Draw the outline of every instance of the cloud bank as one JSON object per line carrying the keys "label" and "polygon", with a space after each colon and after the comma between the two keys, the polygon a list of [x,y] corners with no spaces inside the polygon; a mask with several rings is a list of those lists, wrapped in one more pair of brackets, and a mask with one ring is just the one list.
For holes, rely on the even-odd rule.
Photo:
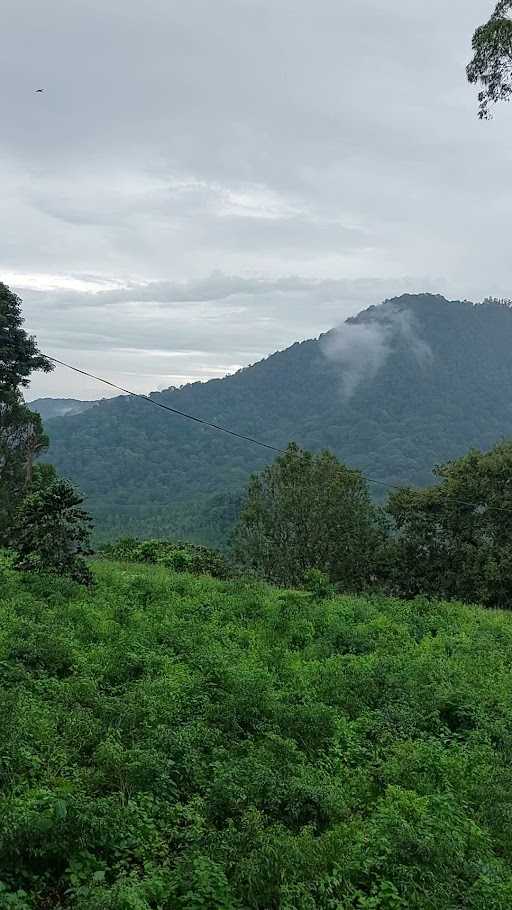
{"label": "cloud bank", "polygon": [[[158,385],[215,375],[304,337],[317,335],[364,307],[405,291],[434,290],[454,298],[511,297],[509,223],[512,183],[502,178],[510,169],[512,118],[505,105],[490,124],[477,121],[475,91],[466,83],[464,69],[474,28],[489,15],[489,0],[447,4],[445,0],[318,0],[314,4],[292,0],[145,0],[93,0],[65,5],[59,0],[4,0],[2,15],[0,173],[3,224],[0,272],[25,297],[28,328],[40,335],[46,348],[127,384],[130,379],[146,391]],[[34,379],[34,394],[96,395],[98,391],[60,374]]]}
{"label": "cloud bank", "polygon": [[[293,276],[271,279],[226,275],[218,272],[207,278],[189,282],[152,282],[105,289],[91,278],[88,289],[51,288],[47,290],[26,289],[22,292],[27,320],[45,352],[139,392],[221,376],[234,371],[296,341],[315,336],[395,291],[409,291],[413,282],[406,278],[390,280],[314,280]],[[105,389],[59,369],[48,375],[35,378],[30,392],[33,396],[58,394],[62,387],[68,395],[92,398],[108,393]]]}

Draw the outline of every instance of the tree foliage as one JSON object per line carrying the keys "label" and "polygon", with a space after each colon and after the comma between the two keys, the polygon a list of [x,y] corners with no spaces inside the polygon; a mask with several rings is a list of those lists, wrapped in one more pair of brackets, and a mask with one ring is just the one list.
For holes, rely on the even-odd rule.
{"label": "tree foliage", "polygon": [[48,447],[48,438],[44,432],[38,415],[30,411],[14,393],[9,400],[0,401],[0,546],[9,542],[10,529],[16,510],[25,494],[30,489],[34,465],[34,460]]}
{"label": "tree foliage", "polygon": [[500,0],[488,22],[478,28],[474,34],[472,44],[474,56],[467,68],[468,81],[473,84],[480,84],[481,89],[478,95],[479,107],[479,118],[486,119],[492,116],[489,106],[500,101],[509,101],[512,93],[512,20],[511,16],[512,0]]}
{"label": "tree foliage", "polygon": [[35,371],[41,371],[50,372],[53,368],[51,363],[39,350],[35,339],[27,334],[23,327],[23,317],[21,311],[21,300],[5,285],[0,282],[0,401],[4,400],[24,387],[28,386],[31,374]]}
{"label": "tree foliage", "polygon": [[30,488],[34,459],[40,455],[47,446],[48,440],[43,431],[40,416],[30,411],[23,401],[22,389],[27,386],[31,375],[35,370],[52,371],[52,365],[39,351],[35,340],[24,331],[20,299],[0,282],[0,544],[8,542],[10,526],[16,509],[26,491]]}
{"label": "tree foliage", "polygon": [[91,554],[90,542],[91,518],[81,507],[83,501],[70,484],[61,479],[49,479],[43,472],[40,478],[39,488],[26,497],[18,510],[11,536],[12,545],[17,555],[15,567],[23,571],[32,571],[67,576],[87,586],[92,583],[92,576],[83,557]]}
{"label": "tree foliage", "polygon": [[369,579],[373,557],[379,538],[376,509],[370,502],[366,484],[360,473],[344,466],[329,451],[316,455],[302,450],[295,444],[290,444],[286,452],[250,482],[247,499],[235,536],[235,551],[242,564],[278,584],[301,585],[308,570],[318,569],[344,589],[361,589]]}
{"label": "tree foliage", "polygon": [[391,496],[388,509],[395,522],[399,534],[394,544],[393,571],[397,591],[411,596],[419,592],[477,602],[493,606],[510,607],[512,600],[512,442],[504,442],[486,454],[475,451],[434,470],[440,481],[438,485],[422,491],[405,489]]}

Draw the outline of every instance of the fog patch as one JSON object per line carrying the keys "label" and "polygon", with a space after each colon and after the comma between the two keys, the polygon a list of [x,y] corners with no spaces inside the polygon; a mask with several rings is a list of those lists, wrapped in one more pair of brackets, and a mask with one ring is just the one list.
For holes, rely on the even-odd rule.
{"label": "fog patch", "polygon": [[374,379],[385,364],[390,355],[399,348],[406,349],[421,367],[425,368],[431,363],[433,356],[430,346],[420,335],[416,320],[411,312],[388,305],[374,311],[363,320],[349,320],[322,338],[322,350],[326,357],[340,367],[342,395],[348,401],[362,382]]}

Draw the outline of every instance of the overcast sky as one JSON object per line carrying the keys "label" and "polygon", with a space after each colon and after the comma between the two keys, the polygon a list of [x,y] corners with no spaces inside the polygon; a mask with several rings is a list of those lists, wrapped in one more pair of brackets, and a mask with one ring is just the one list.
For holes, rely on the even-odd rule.
{"label": "overcast sky", "polygon": [[[23,297],[28,326],[46,352],[141,392],[225,374],[295,340],[319,334],[365,306],[402,292],[428,290],[478,300],[487,295],[511,296],[512,107],[500,106],[492,122],[478,122],[475,90],[464,82],[472,32],[491,12],[490,0],[199,0],[3,0],[0,69],[0,192],[3,228],[0,243],[0,277]],[[34,380],[30,396],[52,395],[94,398],[110,393],[106,389],[62,369]]]}

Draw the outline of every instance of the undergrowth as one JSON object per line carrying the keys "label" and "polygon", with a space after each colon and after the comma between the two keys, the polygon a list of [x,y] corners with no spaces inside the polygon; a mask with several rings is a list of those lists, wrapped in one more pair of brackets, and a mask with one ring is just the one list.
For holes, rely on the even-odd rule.
{"label": "undergrowth", "polygon": [[66,580],[13,573],[5,560],[0,575],[0,909],[169,910],[176,908],[282,908],[286,910],[396,910],[501,909],[512,906],[512,842],[510,834],[512,719],[512,626],[509,616],[451,604],[350,597],[280,591],[242,579],[227,581],[170,572],[168,568],[99,561],[94,567],[97,585],[89,592]]}

